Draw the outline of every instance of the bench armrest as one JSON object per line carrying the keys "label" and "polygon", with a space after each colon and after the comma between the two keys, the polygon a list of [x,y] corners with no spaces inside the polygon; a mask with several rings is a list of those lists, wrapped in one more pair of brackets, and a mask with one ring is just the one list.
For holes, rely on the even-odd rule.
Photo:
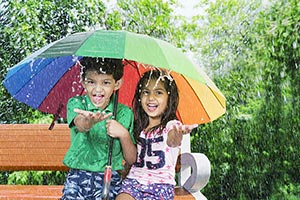
{"label": "bench armrest", "polygon": [[178,175],[178,179],[179,185],[184,187],[187,190],[192,193],[198,192],[206,186],[209,180],[211,171],[210,161],[208,159],[204,154],[200,153],[185,153],[181,154],[181,167],[180,171]]}

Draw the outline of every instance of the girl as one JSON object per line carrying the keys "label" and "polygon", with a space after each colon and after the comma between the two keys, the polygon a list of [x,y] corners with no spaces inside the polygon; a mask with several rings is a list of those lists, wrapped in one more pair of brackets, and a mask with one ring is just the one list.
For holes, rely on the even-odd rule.
{"label": "girl", "polygon": [[176,84],[172,77],[164,71],[154,70],[150,70],[143,75],[138,83],[133,101],[133,110],[135,117],[134,135],[137,141],[137,160],[131,168],[127,177],[122,183],[122,187],[116,200],[124,199],[128,200],[132,199],[143,200],[141,199],[158,200],[166,199],[167,200],[174,199],[175,173],[175,167],[181,144],[182,135],[188,133],[198,125],[183,125],[176,119],[176,112],[179,100],[178,91]]}

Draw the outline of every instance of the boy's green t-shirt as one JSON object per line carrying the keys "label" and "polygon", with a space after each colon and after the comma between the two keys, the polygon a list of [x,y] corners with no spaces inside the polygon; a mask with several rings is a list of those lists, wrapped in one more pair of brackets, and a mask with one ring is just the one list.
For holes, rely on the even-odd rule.
{"label": "boy's green t-shirt", "polygon": [[[103,110],[94,106],[87,95],[82,96],[77,96],[69,99],[67,106],[67,119],[70,130],[71,136],[71,143],[69,148],[64,158],[63,163],[70,168],[75,169],[85,170],[95,172],[104,172],[108,159],[108,154],[110,139],[106,131],[106,120],[99,122],[92,127],[88,132],[84,133],[78,131],[75,126],[73,122],[74,118],[78,115],[74,112],[74,108],[95,112],[99,111],[102,112]],[[133,114],[130,108],[122,104],[118,104],[117,115],[117,121],[125,127],[129,131],[133,144],[135,141],[132,133],[133,131],[133,127],[134,119]],[[121,145],[119,139],[115,138],[114,140],[112,158],[112,170],[123,170],[122,160],[123,162],[123,155]],[[111,100],[108,106],[104,111],[107,113],[113,113],[113,100]]]}

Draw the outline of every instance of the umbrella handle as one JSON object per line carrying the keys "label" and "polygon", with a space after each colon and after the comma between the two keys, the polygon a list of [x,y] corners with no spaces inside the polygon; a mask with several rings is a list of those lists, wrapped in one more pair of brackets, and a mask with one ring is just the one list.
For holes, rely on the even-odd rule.
{"label": "umbrella handle", "polygon": [[[114,101],[113,115],[112,117],[115,121],[117,116],[118,98],[118,94],[119,90],[117,90],[116,92],[115,90]],[[109,148],[108,157],[108,161],[107,165],[110,166],[111,166],[112,154],[113,146],[113,142],[114,138],[110,137],[109,136],[110,140]]]}
{"label": "umbrella handle", "polygon": [[106,166],[106,169],[104,173],[104,182],[102,196],[102,200],[108,200],[109,198],[109,192],[111,180],[112,173],[111,166]]}
{"label": "umbrella handle", "polygon": [[[108,161],[105,172],[104,173],[103,191],[102,194],[102,200],[108,200],[109,198],[109,194],[111,179],[112,174],[111,163],[112,158],[113,142],[114,138],[110,137],[110,141],[108,157]],[[115,91],[114,100],[113,117],[113,119],[117,120],[116,119],[117,114],[118,100],[118,91],[119,90]]]}
{"label": "umbrella handle", "polygon": [[112,117],[114,117],[112,118],[116,120],[117,112],[118,102],[118,98],[119,94],[118,96],[119,90],[117,90],[115,91],[114,100],[113,115]]}

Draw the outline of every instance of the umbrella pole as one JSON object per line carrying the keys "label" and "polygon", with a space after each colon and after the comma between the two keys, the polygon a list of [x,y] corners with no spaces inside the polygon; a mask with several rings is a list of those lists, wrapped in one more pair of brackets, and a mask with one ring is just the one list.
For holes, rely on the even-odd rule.
{"label": "umbrella pole", "polygon": [[[110,139],[109,149],[108,156],[108,161],[104,174],[103,192],[102,193],[102,200],[108,200],[109,198],[109,193],[111,180],[112,172],[111,165],[112,161],[112,157],[113,143],[114,140],[111,136]],[[117,120],[116,119],[117,114],[118,98],[118,91],[119,90],[115,91],[114,100],[113,117],[113,119]]]}

